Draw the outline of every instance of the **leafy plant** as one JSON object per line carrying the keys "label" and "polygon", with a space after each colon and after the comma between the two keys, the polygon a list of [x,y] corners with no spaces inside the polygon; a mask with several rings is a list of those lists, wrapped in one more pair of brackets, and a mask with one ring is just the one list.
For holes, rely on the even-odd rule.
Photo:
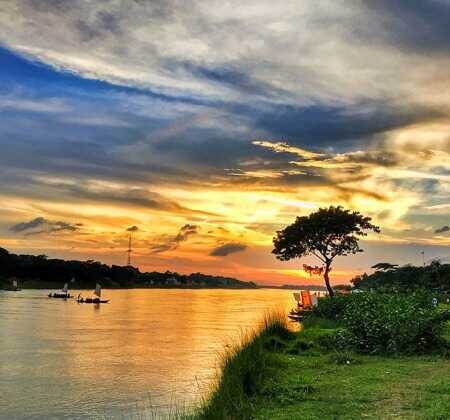
{"label": "leafy plant", "polygon": [[442,344],[442,335],[445,322],[448,318],[448,314],[439,310],[433,305],[431,296],[427,293],[422,292],[411,294],[394,294],[362,293],[354,296],[345,307],[342,319],[345,330],[336,334],[336,340],[341,346],[345,343],[349,347],[365,353],[423,353],[434,349]]}
{"label": "leafy plant", "polygon": [[326,297],[319,298],[316,306],[311,310],[310,316],[327,319],[334,320],[341,320],[343,317],[345,308],[353,298],[353,295],[336,295],[334,298]]}

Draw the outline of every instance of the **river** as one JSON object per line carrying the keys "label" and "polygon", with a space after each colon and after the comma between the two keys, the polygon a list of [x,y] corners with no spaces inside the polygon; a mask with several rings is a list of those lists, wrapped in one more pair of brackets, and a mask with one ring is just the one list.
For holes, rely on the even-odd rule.
{"label": "river", "polygon": [[236,344],[245,332],[255,327],[267,311],[275,309],[287,311],[293,305],[292,292],[273,289],[233,290],[130,289],[126,290],[104,290],[103,295],[111,300],[109,304],[99,305],[79,304],[74,300],[48,299],[46,290],[27,290],[16,292],[0,291],[0,419],[103,418],[154,418],[172,410],[194,406],[207,391],[217,374],[218,356],[226,347]]}

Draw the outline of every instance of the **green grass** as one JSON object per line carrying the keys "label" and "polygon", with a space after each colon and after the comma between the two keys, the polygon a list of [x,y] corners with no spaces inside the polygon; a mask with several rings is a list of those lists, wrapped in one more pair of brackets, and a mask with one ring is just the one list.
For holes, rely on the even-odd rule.
{"label": "green grass", "polygon": [[284,315],[273,314],[266,317],[260,328],[256,331],[243,337],[241,344],[235,348],[227,351],[222,355],[221,366],[221,375],[216,384],[214,384],[210,394],[204,401],[195,418],[204,420],[237,419],[247,419],[252,418],[252,414],[255,409],[253,399],[259,392],[265,381],[270,378],[273,367],[276,363],[274,359],[274,352],[282,351],[286,349],[288,342],[296,335],[288,330]]}
{"label": "green grass", "polygon": [[223,360],[223,374],[220,380],[196,417],[200,419],[271,419],[392,419],[450,419],[450,361],[440,355],[416,357],[394,357],[361,355],[348,352],[326,351],[319,345],[321,337],[332,332],[337,326],[334,322],[318,319],[309,319],[301,333],[290,334],[281,320],[272,320],[265,323],[260,333],[247,338],[242,347],[226,354]]}

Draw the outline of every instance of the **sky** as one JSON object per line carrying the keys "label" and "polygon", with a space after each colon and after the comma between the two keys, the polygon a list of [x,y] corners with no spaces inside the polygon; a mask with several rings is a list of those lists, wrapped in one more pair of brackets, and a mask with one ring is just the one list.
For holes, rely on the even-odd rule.
{"label": "sky", "polygon": [[364,254],[337,259],[331,276],[334,283],[346,282],[378,262],[421,264],[435,258],[450,260],[450,0],[408,0],[234,1],[153,1],[1,0],[0,9],[0,245],[12,252],[39,254],[68,259],[91,259],[125,266],[129,234],[133,237],[132,264],[143,270],[198,272],[229,276],[270,284],[320,283],[301,270],[302,264],[313,260],[280,262],[271,254],[274,232],[319,208],[337,205],[360,211],[381,227],[381,235],[369,235],[362,244]]}

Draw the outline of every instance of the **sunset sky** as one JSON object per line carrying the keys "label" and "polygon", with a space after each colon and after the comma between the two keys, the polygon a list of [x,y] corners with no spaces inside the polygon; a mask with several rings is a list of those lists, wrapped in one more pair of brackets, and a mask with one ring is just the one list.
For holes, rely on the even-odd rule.
{"label": "sunset sky", "polygon": [[364,240],[365,254],[338,259],[331,276],[335,283],[346,281],[378,262],[422,264],[422,250],[427,261],[437,257],[450,261],[450,0],[438,0],[208,1],[151,1],[1,0],[0,13],[0,246],[17,253],[45,254],[50,257],[98,260],[125,265],[129,231],[133,234],[133,264],[144,270],[195,272],[224,275],[271,284],[319,282],[299,270],[304,261],[279,262],[271,254],[274,231],[321,207],[339,204],[371,216],[383,231]]}

